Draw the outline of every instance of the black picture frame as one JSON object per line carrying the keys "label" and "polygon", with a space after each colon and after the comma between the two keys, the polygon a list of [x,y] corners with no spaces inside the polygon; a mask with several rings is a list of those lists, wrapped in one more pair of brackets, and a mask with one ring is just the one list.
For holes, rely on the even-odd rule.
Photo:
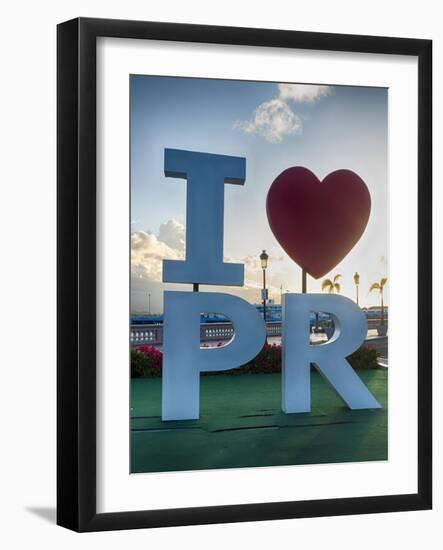
{"label": "black picture frame", "polygon": [[[58,282],[57,301],[58,326],[57,389],[57,524],[78,532],[123,529],[359,514],[430,509],[432,505],[432,183],[432,44],[429,40],[333,34],[150,22],[79,18],[59,24],[57,34],[58,61],[57,126],[58,234],[57,255]],[[416,56],[418,60],[418,406],[418,490],[416,494],[234,505],[112,513],[96,513],[96,179],[96,37],[109,37],[287,48]]]}

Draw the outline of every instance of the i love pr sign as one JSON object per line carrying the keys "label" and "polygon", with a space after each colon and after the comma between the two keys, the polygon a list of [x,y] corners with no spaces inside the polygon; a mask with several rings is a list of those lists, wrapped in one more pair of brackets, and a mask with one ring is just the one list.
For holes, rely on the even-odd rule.
{"label": "i love pr sign", "polygon": [[[254,306],[241,298],[227,293],[205,292],[164,291],[163,343],[162,420],[199,419],[199,387],[201,372],[235,369],[257,356],[267,338],[263,318]],[[328,175],[322,182],[307,168],[293,167],[282,172],[270,186],[266,206],[270,227],[282,247],[292,259],[315,278],[323,276],[342,260],[361,237],[369,218],[371,202],[368,188],[358,175],[348,170],[338,170]],[[367,320],[362,310],[350,299],[337,295],[287,293],[282,298],[282,410],[286,413],[302,413],[311,411],[310,366],[314,364],[350,409],[377,409],[381,406],[345,358],[361,346],[367,335]],[[244,185],[246,178],[246,158],[172,149],[166,149],[164,160],[165,176],[186,180],[186,256],[184,260],[163,260],[163,282],[231,286],[244,286],[244,265],[223,262],[224,202],[224,188],[226,184]],[[200,315],[208,312],[221,314],[229,318],[234,327],[234,338],[223,347],[205,348],[200,347]],[[334,320],[335,330],[328,342],[318,345],[310,345],[310,314],[319,311],[330,313]]]}

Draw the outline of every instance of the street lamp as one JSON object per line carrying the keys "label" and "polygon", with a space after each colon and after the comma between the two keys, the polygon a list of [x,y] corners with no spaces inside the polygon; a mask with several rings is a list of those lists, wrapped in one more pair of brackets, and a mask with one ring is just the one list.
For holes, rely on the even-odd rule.
{"label": "street lamp", "polygon": [[151,293],[148,293],[148,315],[151,315]]}
{"label": "street lamp", "polygon": [[261,265],[263,272],[263,288],[262,292],[263,308],[263,315],[264,321],[266,324],[266,302],[267,298],[266,279],[266,270],[268,263],[268,258],[269,258],[265,250],[263,250],[260,256]]}
{"label": "street lamp", "polygon": [[360,276],[358,272],[355,272],[354,277],[354,282],[356,286],[356,302],[358,306],[359,304],[359,292]]}

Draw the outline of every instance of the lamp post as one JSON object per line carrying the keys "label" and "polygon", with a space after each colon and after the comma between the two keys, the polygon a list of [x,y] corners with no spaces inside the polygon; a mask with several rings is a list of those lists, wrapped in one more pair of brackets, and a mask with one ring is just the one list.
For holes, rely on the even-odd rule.
{"label": "lamp post", "polygon": [[268,256],[265,250],[263,250],[260,256],[261,265],[263,273],[263,288],[262,292],[263,308],[263,318],[266,325],[266,302],[267,298],[266,279],[266,270],[268,262]]}
{"label": "lamp post", "polygon": [[151,293],[148,293],[148,315],[151,315]]}
{"label": "lamp post", "polygon": [[302,293],[307,293],[307,274],[306,270],[302,268]]}
{"label": "lamp post", "polygon": [[359,307],[359,292],[360,276],[358,272],[355,272],[354,277],[354,281],[356,288],[356,302]]}

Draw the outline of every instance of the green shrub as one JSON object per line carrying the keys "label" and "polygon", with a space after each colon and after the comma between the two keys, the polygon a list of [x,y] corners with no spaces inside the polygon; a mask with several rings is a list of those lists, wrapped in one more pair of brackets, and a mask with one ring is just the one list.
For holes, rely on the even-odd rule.
{"label": "green shrub", "polygon": [[[247,363],[238,368],[231,369],[226,371],[204,372],[201,374],[206,375],[230,375],[253,374],[262,373],[266,374],[277,373],[281,371],[281,345],[264,343],[265,344],[257,356]],[[217,347],[221,347],[218,344]]]}
{"label": "green shrub", "polygon": [[258,373],[276,373],[281,372],[282,349],[281,345],[265,343],[262,349],[256,357],[238,369],[237,368],[238,374],[249,373],[253,374]]}
{"label": "green shrub", "polygon": [[347,358],[351,365],[355,369],[374,369],[379,368],[378,361],[379,353],[377,350],[363,346],[347,357]]}
{"label": "green shrub", "polygon": [[[204,375],[218,375],[226,374],[233,375],[262,373],[266,374],[277,373],[281,372],[282,349],[280,344],[270,344],[266,343],[255,358],[239,368],[223,371],[209,372],[201,373]],[[135,349],[131,349],[131,378],[148,377],[161,377],[163,353],[153,346],[140,346]],[[374,369],[379,367],[377,361],[379,354],[376,350],[363,346],[346,358],[354,369]]]}

